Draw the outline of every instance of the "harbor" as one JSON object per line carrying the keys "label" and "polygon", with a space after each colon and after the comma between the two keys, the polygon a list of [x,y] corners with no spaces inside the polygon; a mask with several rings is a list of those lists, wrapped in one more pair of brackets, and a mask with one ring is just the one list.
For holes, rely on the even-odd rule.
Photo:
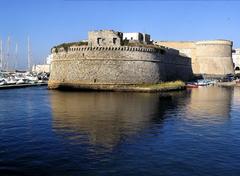
{"label": "harbor", "polygon": [[36,86],[41,86],[45,85],[46,87],[49,78],[49,74],[47,73],[39,73],[27,72],[24,71],[20,72],[0,72],[0,89],[7,89],[20,88]]}
{"label": "harbor", "polygon": [[51,1],[7,0],[0,0],[0,143],[0,176],[240,176],[240,37],[239,33],[240,25],[240,1],[230,0],[217,1],[155,0],[89,0],[55,0]]}

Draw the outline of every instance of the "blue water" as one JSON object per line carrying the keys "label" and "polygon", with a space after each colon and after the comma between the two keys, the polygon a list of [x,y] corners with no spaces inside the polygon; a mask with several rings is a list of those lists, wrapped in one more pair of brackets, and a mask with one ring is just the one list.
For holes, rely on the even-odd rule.
{"label": "blue water", "polygon": [[50,91],[43,87],[4,90],[0,90],[0,176],[42,176],[46,175],[51,176],[108,175],[158,175],[171,176],[214,175],[219,176],[224,175],[240,175],[240,88],[225,88],[211,87],[164,94],[154,93],[131,93],[109,92],[70,92]]}

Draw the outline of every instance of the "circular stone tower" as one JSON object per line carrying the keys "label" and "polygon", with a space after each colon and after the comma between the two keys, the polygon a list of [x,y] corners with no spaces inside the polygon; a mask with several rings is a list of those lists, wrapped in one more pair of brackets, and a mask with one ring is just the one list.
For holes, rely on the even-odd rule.
{"label": "circular stone tower", "polygon": [[230,73],[233,74],[234,72],[232,57],[232,42],[228,40],[214,40],[210,41],[202,41],[196,42],[196,57],[197,61],[199,64],[199,70],[201,74],[203,74],[207,75],[211,77],[219,77]]}

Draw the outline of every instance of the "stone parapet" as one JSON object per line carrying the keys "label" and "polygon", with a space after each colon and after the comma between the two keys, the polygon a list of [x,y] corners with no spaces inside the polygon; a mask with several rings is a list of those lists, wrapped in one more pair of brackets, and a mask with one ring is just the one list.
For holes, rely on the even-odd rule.
{"label": "stone parapet", "polygon": [[149,52],[163,52],[163,49],[159,48],[160,49],[156,48],[139,47],[125,46],[97,46],[93,47],[89,46],[71,46],[73,47],[64,48],[60,48],[58,49],[54,48],[52,49],[52,53],[72,52],[83,51],[118,51],[132,51]]}
{"label": "stone parapet", "polygon": [[204,40],[202,41],[198,41],[194,43],[197,45],[208,45],[206,44],[215,45],[213,44],[219,45],[223,44],[224,45],[232,45],[233,44],[232,41],[228,40]]}

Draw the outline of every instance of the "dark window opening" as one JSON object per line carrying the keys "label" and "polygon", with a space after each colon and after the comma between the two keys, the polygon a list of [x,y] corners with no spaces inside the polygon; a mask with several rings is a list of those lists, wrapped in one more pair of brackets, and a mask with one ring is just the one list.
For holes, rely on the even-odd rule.
{"label": "dark window opening", "polygon": [[116,44],[117,38],[113,38],[113,44]]}
{"label": "dark window opening", "polygon": [[160,50],[160,54],[165,54],[165,50],[161,49]]}
{"label": "dark window opening", "polygon": [[236,70],[240,70],[240,68],[238,66],[234,69]]}
{"label": "dark window opening", "polygon": [[100,44],[101,38],[97,38],[97,44]]}
{"label": "dark window opening", "polygon": [[139,41],[143,41],[143,35],[141,33],[139,36]]}
{"label": "dark window opening", "polygon": [[131,37],[131,40],[133,40],[133,37]]}

